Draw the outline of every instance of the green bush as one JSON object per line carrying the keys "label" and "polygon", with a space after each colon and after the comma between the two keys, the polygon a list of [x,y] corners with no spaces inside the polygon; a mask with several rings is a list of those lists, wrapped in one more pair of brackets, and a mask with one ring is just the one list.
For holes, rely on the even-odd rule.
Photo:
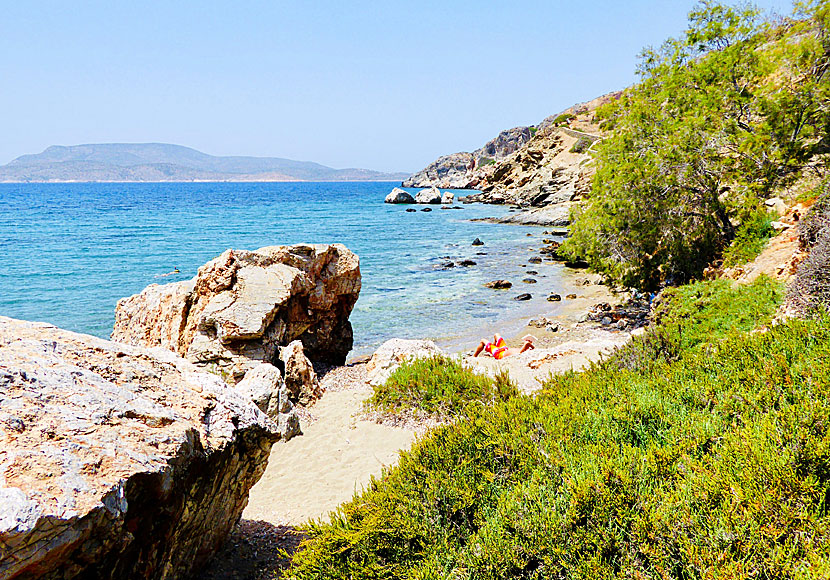
{"label": "green bush", "polygon": [[625,286],[654,290],[664,284],[678,285],[700,277],[706,267],[732,245],[729,261],[739,261],[756,250],[765,230],[762,223],[752,225],[762,230],[738,232],[733,223],[757,207],[758,203],[802,175],[801,170],[826,151],[830,121],[827,49],[830,44],[830,2],[803,3],[800,17],[775,24],[763,22],[758,10],[745,3],[732,8],[715,1],[701,3],[689,14],[689,24],[684,36],[666,41],[659,50],[645,49],[638,68],[642,80],[598,111],[605,127],[614,130],[593,149],[597,168],[590,195],[575,213],[565,251],[583,259],[609,279]]}
{"label": "green bush", "polygon": [[619,367],[635,371],[647,369],[657,364],[675,362],[685,353],[702,345],[715,343],[735,334],[741,334],[770,323],[783,297],[783,288],[781,284],[765,276],[761,276],[750,285],[733,287],[729,280],[718,280],[695,283],[680,287],[666,289],[661,296],[661,301],[655,308],[653,317],[657,325],[651,332],[633,339],[615,352],[611,360]]}
{"label": "green bush", "polygon": [[374,394],[367,402],[368,406],[382,412],[393,413],[427,414],[444,418],[454,417],[463,412],[472,403],[492,404],[499,401],[503,401],[518,394],[517,389],[505,372],[494,378],[475,373],[455,360],[442,355],[406,362],[393,372],[386,382],[374,388]]}
{"label": "green bush", "polygon": [[774,234],[774,230],[771,225],[774,220],[774,215],[763,209],[750,214],[739,227],[733,240],[723,253],[723,265],[729,267],[744,264],[752,260],[759,255],[766,245],[768,241]]}
{"label": "green bush", "polygon": [[575,153],[582,153],[586,151],[590,148],[593,143],[592,139],[585,137],[580,137],[575,144],[571,147],[570,152]]}
{"label": "green bush", "polygon": [[570,121],[576,118],[576,116],[570,113],[564,113],[559,115],[552,121],[552,125],[556,127],[567,125],[569,121]]}
{"label": "green bush", "polygon": [[494,159],[486,157],[481,157],[478,161],[478,166],[481,167],[494,164],[496,163]]}
{"label": "green bush", "polygon": [[338,510],[329,524],[311,523],[305,549],[295,556],[288,576],[298,580],[346,578],[569,579],[618,578],[666,579],[670,578],[789,579],[830,577],[830,435],[830,318],[795,320],[759,333],[737,333],[750,326],[748,317],[734,333],[719,319],[724,312],[745,313],[752,294],[766,304],[769,282],[734,292],[697,286],[701,298],[690,305],[672,297],[658,329],[677,322],[681,332],[695,337],[673,362],[661,362],[636,370],[621,368],[612,358],[585,371],[552,378],[539,398],[515,397],[493,407],[476,406],[465,420],[438,429],[403,455],[399,464]]}

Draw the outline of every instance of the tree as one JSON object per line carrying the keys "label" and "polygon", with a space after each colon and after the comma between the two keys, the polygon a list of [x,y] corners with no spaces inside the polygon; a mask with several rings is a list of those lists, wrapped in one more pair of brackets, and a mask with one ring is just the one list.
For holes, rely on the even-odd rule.
{"label": "tree", "polygon": [[759,18],[759,10],[747,5],[730,7],[713,1],[701,2],[689,15],[689,27],[682,38],[668,40],[659,50],[647,49],[642,53],[638,70],[642,81],[601,112],[613,128],[613,135],[598,146],[598,168],[588,203],[575,213],[571,236],[563,250],[574,257],[581,257],[617,283],[651,290],[664,283],[680,283],[696,276],[735,239],[735,222],[757,210],[761,199],[812,156],[827,136],[827,45],[816,7],[808,8],[812,18],[773,28]]}

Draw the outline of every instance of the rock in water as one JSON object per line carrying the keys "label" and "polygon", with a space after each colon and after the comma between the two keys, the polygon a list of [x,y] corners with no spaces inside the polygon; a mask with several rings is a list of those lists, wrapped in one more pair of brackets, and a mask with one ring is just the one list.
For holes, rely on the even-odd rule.
{"label": "rock in water", "polygon": [[280,357],[285,369],[285,385],[291,398],[296,398],[301,404],[305,405],[317,399],[321,394],[319,383],[312,364],[304,354],[303,345],[298,339],[280,350]]}
{"label": "rock in water", "polygon": [[415,203],[415,200],[409,193],[402,189],[396,187],[387,195],[385,199],[385,203],[396,204],[410,204]]}
{"label": "rock in water", "polygon": [[135,347],[65,331],[44,323],[31,323],[0,317],[0,578],[35,579],[99,578],[125,580],[135,578],[170,579],[188,577],[221,546],[247,504],[249,490],[265,470],[272,444],[281,437],[276,425],[261,411],[214,375],[201,372],[192,364],[166,350]]}
{"label": "rock in water", "polygon": [[195,279],[167,285],[151,285],[141,293],[118,301],[112,340],[143,346],[160,346],[173,351],[199,366],[235,383],[260,362],[277,364],[280,347],[299,339],[309,360],[330,364],[343,364],[352,346],[352,329],[348,319],[359,293],[361,281],[358,257],[342,244],[265,247],[255,251],[229,250],[200,268]]}
{"label": "rock in water", "polygon": [[451,192],[444,192],[441,198],[441,203],[445,205],[452,205],[454,201],[454,194]]}
{"label": "rock in water", "polygon": [[442,197],[440,191],[436,187],[432,187],[428,189],[423,189],[416,194],[415,198],[415,202],[421,204],[440,204]]}
{"label": "rock in water", "polygon": [[520,301],[524,301],[532,299],[532,295],[528,293],[522,293],[513,298],[515,299],[514,300]]}
{"label": "rock in water", "polygon": [[383,343],[372,356],[366,366],[368,380],[374,385],[383,384],[396,369],[405,361],[441,355],[442,351],[432,341],[426,340],[392,339]]}
{"label": "rock in water", "polygon": [[504,280],[495,280],[484,284],[484,286],[488,288],[497,289],[508,289],[512,287],[512,283],[508,281]]}

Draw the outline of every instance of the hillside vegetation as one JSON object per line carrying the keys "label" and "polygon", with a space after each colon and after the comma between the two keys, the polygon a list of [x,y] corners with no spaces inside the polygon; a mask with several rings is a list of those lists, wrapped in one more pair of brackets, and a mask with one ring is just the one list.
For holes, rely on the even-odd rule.
{"label": "hillside vegetation", "polygon": [[610,136],[596,146],[597,169],[589,199],[575,212],[572,236],[562,250],[581,258],[615,282],[643,289],[654,289],[665,283],[678,284],[696,278],[736,240],[745,245],[747,235],[765,235],[740,226],[765,220],[761,202],[801,175],[807,166],[824,172],[830,144],[830,2],[824,0],[800,6],[795,18],[773,24],[760,19],[758,11],[748,6],[732,7],[706,1],[691,12],[685,36],[667,41],[661,48],[644,50],[638,69],[642,81],[597,112]]}
{"label": "hillside vegetation", "polygon": [[830,489],[830,442],[826,427],[830,418],[830,319],[795,320],[761,333],[745,333],[749,328],[769,322],[782,294],[776,284],[763,278],[751,286],[734,289],[726,282],[702,282],[675,291],[662,307],[657,330],[635,340],[606,361],[584,372],[553,378],[538,398],[516,397],[492,407],[469,406],[464,420],[436,430],[402,457],[399,465],[337,511],[330,524],[312,524],[306,549],[295,556],[292,578],[816,578],[830,575],[830,517],[825,506]]}
{"label": "hillside vegetation", "polygon": [[690,282],[707,262],[724,254],[736,264],[758,249],[752,245],[771,231],[759,201],[821,158],[827,143],[826,80],[813,66],[828,54],[824,27],[830,2],[803,7],[799,19],[773,28],[757,21],[755,12],[706,2],[693,12],[687,37],[643,58],[644,81],[603,113],[615,134],[599,149],[600,164],[590,204],[580,216],[570,248],[617,281],[646,288],[676,282],[660,295],[649,331],[583,372],[551,377],[538,396],[500,395],[459,368],[437,369],[438,361],[403,367],[398,380],[379,390],[375,401],[394,410],[451,408],[456,422],[436,429],[401,456],[400,462],[334,513],[329,523],[309,523],[308,538],[287,574],[295,580],[350,578],[403,579],[711,579],[801,579],[830,577],[830,304],[827,261],[830,233],[826,182],[799,228],[806,257],[787,296],[806,317],[772,325],[785,293],[781,284],[763,276],[743,287],[726,280]]}

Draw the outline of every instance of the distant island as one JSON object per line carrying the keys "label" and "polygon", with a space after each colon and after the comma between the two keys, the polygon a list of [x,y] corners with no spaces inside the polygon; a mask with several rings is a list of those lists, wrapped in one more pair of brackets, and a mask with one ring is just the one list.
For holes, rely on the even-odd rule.
{"label": "distant island", "polygon": [[269,157],[231,156],[213,156],[185,146],[160,143],[109,143],[68,146],[51,146],[39,154],[23,155],[0,167],[0,182],[12,183],[41,182],[186,182],[209,181],[244,182],[332,181],[400,181],[408,177],[408,173],[389,173],[357,168],[336,169],[316,163]]}

